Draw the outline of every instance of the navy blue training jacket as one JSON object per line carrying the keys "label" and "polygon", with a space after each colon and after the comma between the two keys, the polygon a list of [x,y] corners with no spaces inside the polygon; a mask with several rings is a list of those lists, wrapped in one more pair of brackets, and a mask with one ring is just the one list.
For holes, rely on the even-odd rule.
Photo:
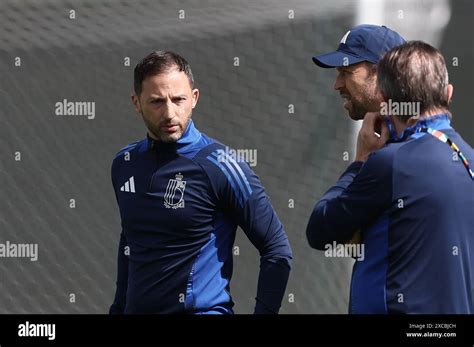
{"label": "navy blue training jacket", "polygon": [[343,243],[349,241],[356,230],[362,230],[362,239],[365,249],[363,260],[356,260],[352,274],[349,312],[358,314],[373,313],[426,313],[449,314],[474,313],[473,301],[474,267],[474,182],[459,159],[450,147],[430,134],[417,131],[423,128],[439,129],[454,142],[472,165],[474,161],[474,151],[451,126],[447,115],[438,115],[433,118],[421,121],[414,126],[406,129],[398,141],[389,141],[385,147],[371,154],[366,162],[354,162],[345,171],[335,186],[328,190],[314,208],[307,227],[307,238],[312,248],[321,249],[332,242]]}
{"label": "navy blue training jacket", "polygon": [[118,256],[118,270],[116,294],[109,313],[202,313],[206,314],[233,313],[230,286],[233,264],[233,247],[237,225],[242,229],[261,255],[255,313],[278,313],[288,280],[292,256],[287,236],[257,176],[244,161],[234,158],[224,146],[197,130],[191,120],[184,134],[177,142],[168,144],[155,141],[148,137],[124,148],[116,156],[112,165],[112,180],[120,211],[122,226]]}

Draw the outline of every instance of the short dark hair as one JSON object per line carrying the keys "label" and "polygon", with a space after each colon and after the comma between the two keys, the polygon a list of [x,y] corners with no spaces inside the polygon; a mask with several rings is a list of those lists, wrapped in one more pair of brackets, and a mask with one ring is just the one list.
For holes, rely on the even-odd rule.
{"label": "short dark hair", "polygon": [[425,113],[438,108],[442,108],[448,110],[449,104],[447,89],[449,83],[448,78],[448,74],[444,59],[440,51],[425,42],[419,41],[410,41],[388,51],[378,63],[377,76],[378,87],[387,99],[391,99],[394,102],[419,102],[421,114]]}
{"label": "short dark hair", "polygon": [[175,68],[179,71],[184,71],[189,81],[191,88],[195,85],[191,68],[188,62],[178,54],[170,51],[154,51],[146,56],[144,59],[137,64],[134,70],[134,90],[136,95],[140,95],[142,90],[142,83],[147,77],[157,75],[171,70]]}

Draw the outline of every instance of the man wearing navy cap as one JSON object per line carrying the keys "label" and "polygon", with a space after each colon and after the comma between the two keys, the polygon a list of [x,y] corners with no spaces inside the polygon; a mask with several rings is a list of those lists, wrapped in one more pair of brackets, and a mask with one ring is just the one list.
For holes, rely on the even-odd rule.
{"label": "man wearing navy cap", "polygon": [[363,119],[366,113],[379,111],[381,100],[377,97],[376,90],[376,65],[382,56],[389,50],[404,43],[406,40],[397,33],[386,27],[382,26],[364,24],[355,27],[347,32],[342,38],[336,51],[313,57],[314,63],[323,68],[336,68],[338,72],[334,87],[345,101],[344,106],[353,120],[358,120]]}
{"label": "man wearing navy cap", "polygon": [[[349,312],[359,314],[474,314],[474,213],[474,173],[473,169],[474,151],[452,127],[449,106],[454,88],[449,82],[445,60],[437,49],[421,41],[412,41],[393,48],[382,57],[377,66],[377,90],[383,103],[380,112],[370,112],[365,115],[358,137],[356,160],[349,165],[336,184],[327,191],[315,206],[308,223],[306,234],[310,247],[321,250],[333,248],[356,250],[357,256],[351,279]],[[351,239],[357,230],[362,230],[361,245],[342,245]],[[378,121],[381,135],[375,137],[374,130]]]}

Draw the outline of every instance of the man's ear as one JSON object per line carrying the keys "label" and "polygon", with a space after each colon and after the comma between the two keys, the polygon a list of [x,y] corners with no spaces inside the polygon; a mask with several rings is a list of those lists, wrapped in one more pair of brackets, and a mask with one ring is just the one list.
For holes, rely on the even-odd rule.
{"label": "man's ear", "polygon": [[131,96],[131,100],[137,113],[141,113],[141,106],[139,101],[139,97],[134,93],[132,93]]}
{"label": "man's ear", "polygon": [[454,89],[452,84],[448,84],[447,89],[448,105],[451,103],[453,93],[453,89]]}
{"label": "man's ear", "polygon": [[193,103],[192,106],[193,110],[196,106],[199,98],[200,93],[198,89],[193,89],[192,92]]}

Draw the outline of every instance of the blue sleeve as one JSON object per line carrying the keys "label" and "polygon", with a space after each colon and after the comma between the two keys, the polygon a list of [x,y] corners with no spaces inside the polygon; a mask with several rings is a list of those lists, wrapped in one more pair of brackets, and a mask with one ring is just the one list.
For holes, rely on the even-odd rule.
{"label": "blue sleeve", "polygon": [[122,231],[120,238],[119,246],[118,251],[117,272],[116,291],[114,300],[109,310],[109,314],[123,314],[125,309],[126,301],[126,296],[128,284],[128,259],[125,253],[125,248],[127,245],[126,239]]}
{"label": "blue sleeve", "polygon": [[[116,291],[115,295],[114,300],[109,310],[109,314],[123,314],[125,309],[126,301],[126,296],[128,284],[128,258],[125,252],[125,247],[127,246],[127,242],[123,230],[121,231],[119,243],[117,261],[117,270]],[[116,162],[115,159],[112,165],[112,182],[117,202],[118,202],[117,192],[114,178],[114,174]]]}
{"label": "blue sleeve", "polygon": [[211,155],[207,157],[214,165],[211,178],[219,204],[225,209],[229,210],[250,241],[258,250],[260,254],[260,271],[259,275],[255,310],[255,314],[271,314],[278,313],[285,292],[291,266],[292,252],[287,236],[280,221],[277,216],[257,176],[250,168],[246,162],[228,157],[224,159]]}
{"label": "blue sleeve", "polygon": [[375,221],[376,217],[389,207],[391,200],[391,167],[390,156],[375,151],[365,163],[359,162],[352,163],[341,176],[336,185],[329,189],[315,206],[308,222],[306,233],[309,244],[312,248],[323,250],[326,244],[343,243],[349,241],[357,230],[363,229]]}

